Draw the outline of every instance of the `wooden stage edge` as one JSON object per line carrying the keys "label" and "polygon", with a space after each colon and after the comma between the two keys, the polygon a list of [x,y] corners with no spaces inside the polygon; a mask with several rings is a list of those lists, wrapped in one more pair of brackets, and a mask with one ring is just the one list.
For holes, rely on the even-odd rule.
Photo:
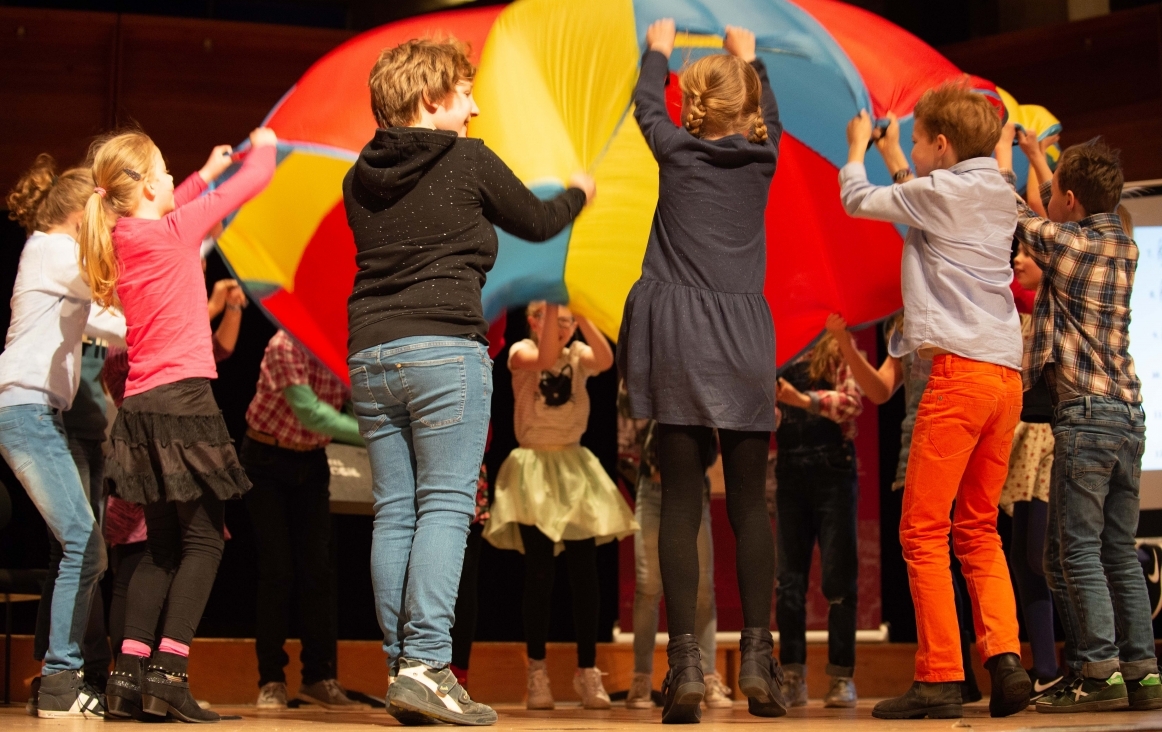
{"label": "wooden stage edge", "polygon": [[[249,705],[257,699],[258,675],[253,639],[198,639],[194,642],[190,658],[190,684],[196,696],[217,705]],[[480,642],[474,645],[468,688],[475,699],[492,704],[522,704],[525,697],[526,662],[523,643]],[[915,644],[895,643],[858,644],[855,680],[861,698],[870,699],[897,695],[905,690],[913,679]],[[386,679],[385,656],[379,643],[374,641],[339,641],[338,678],[344,686],[379,698],[385,693]],[[627,689],[633,672],[633,650],[629,643],[610,643],[598,645],[597,666],[606,673],[605,686],[610,692]],[[562,703],[575,703],[578,699],[571,686],[576,661],[573,643],[549,643],[547,660],[555,699]],[[39,673],[39,664],[32,659],[32,637],[13,636],[11,699],[21,703],[28,698],[30,680]],[[828,679],[824,672],[827,661],[826,645],[808,644],[808,684],[810,697],[815,701],[826,694]],[[731,688],[736,689],[738,665],[737,647],[718,646],[716,668]],[[299,688],[299,641],[289,641],[285,649],[292,660],[287,668],[288,694],[293,698]],[[666,670],[665,649],[658,647],[654,657],[654,688],[659,690]],[[987,696],[989,677],[973,653],[975,670],[979,687]],[[1032,665],[1028,646],[1024,647],[1025,665]],[[1162,729],[1162,712],[1155,717],[1157,728]]]}
{"label": "wooden stage edge", "polygon": [[[848,732],[853,724],[864,726],[877,732],[943,732],[951,729],[970,732],[1016,732],[1020,730],[1069,730],[1073,732],[1142,732],[1159,729],[1161,713],[1110,712],[1067,715],[1049,715],[1027,710],[1003,719],[990,719],[986,701],[964,706],[964,719],[886,721],[870,717],[874,700],[862,700],[857,708],[844,710],[825,709],[817,699],[805,707],[792,709],[787,716],[775,720],[749,716],[744,703],[736,703],[732,709],[705,710],[699,726],[685,728],[701,732],[792,729],[804,732]],[[628,710],[617,704],[609,711],[582,710],[577,704],[559,704],[556,710],[531,712],[518,705],[496,705],[499,721],[491,730],[660,730],[660,710]],[[257,730],[277,730],[281,732],[361,732],[399,726],[383,711],[338,713],[297,711],[277,713],[258,713],[251,706],[215,706],[222,715],[240,715],[242,719],[222,721],[212,727],[217,732],[253,732]],[[77,720],[43,720],[26,716],[22,704],[0,707],[0,728],[8,732],[50,729],[83,732],[94,729],[101,721]],[[134,729],[135,722],[123,722],[121,729]]]}

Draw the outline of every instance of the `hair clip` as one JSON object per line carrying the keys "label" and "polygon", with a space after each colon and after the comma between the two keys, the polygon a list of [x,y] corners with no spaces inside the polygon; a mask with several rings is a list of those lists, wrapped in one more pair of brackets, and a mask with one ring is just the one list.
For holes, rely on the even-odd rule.
{"label": "hair clip", "polygon": [[123,168],[123,172],[135,181],[140,181],[142,177],[140,174],[133,170],[128,168]]}

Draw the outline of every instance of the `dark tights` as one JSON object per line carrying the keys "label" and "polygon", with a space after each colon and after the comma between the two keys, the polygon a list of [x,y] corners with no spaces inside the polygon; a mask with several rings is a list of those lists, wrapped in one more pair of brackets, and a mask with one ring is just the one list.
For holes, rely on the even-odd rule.
{"label": "dark tights", "polygon": [[[525,582],[522,608],[528,657],[533,660],[545,660],[549,627],[552,591],[555,569],[554,543],[536,527],[521,524],[520,531],[525,553]],[[579,669],[595,667],[599,601],[599,587],[596,560],[596,542],[591,539],[565,542],[565,554],[572,597]]]}
{"label": "dark tights", "polygon": [[1057,667],[1052,596],[1045,578],[1043,560],[1048,518],[1048,507],[1046,502],[1034,499],[1014,503],[1012,541],[1009,561],[1016,583],[1017,595],[1022,607],[1026,630],[1033,652],[1034,670],[1040,679],[1052,678],[1057,672]]}
{"label": "dark tights", "polygon": [[154,647],[156,630],[164,605],[165,613],[161,623],[162,636],[187,645],[191,643],[213,585],[224,547],[223,530],[224,509],[222,502],[215,497],[207,495],[196,501],[184,502],[159,502],[147,505],[144,510],[148,534],[148,549],[132,576],[126,605],[125,637]]}
{"label": "dark tights", "polygon": [[[703,512],[704,468],[702,458],[714,437],[713,429],[700,426],[679,426],[659,424],[658,456],[662,488],[662,504],[659,537],[659,554],[670,637],[694,633],[699,571],[697,537]],[[724,474],[728,515],[736,540],[736,567],[745,628],[769,628],[775,567],[774,543],[765,496],[765,486],[770,434],[766,432],[743,432],[719,429],[718,433]]]}

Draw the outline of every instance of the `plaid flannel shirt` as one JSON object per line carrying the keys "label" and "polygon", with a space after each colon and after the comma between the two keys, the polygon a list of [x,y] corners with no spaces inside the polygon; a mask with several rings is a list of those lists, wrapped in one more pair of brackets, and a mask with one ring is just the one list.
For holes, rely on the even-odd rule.
{"label": "plaid flannel shirt", "polygon": [[1039,217],[1019,198],[1017,235],[1044,273],[1034,306],[1034,330],[1032,346],[1025,351],[1023,374],[1026,391],[1039,380],[1045,363],[1054,362],[1060,378],[1085,395],[1104,396],[1135,404],[1141,402],[1140,385],[1129,350],[1130,301],[1138,257],[1138,245],[1124,232],[1119,215],[1106,213],[1091,215],[1079,222],[1056,223]]}
{"label": "plaid flannel shirt", "polygon": [[816,409],[818,414],[839,424],[845,439],[854,440],[858,433],[856,420],[863,410],[863,392],[857,383],[849,366],[842,360],[837,360],[833,379],[836,386],[834,390],[818,390],[805,392],[812,402],[812,412]]}
{"label": "plaid flannel shirt", "polygon": [[285,331],[281,330],[268,343],[261,366],[256,394],[246,412],[246,421],[251,428],[274,437],[283,442],[307,446],[323,447],[331,442],[331,437],[307,430],[297,418],[283,394],[283,390],[292,385],[309,385],[319,400],[340,411],[350,396],[346,386],[319,362],[292,340]]}

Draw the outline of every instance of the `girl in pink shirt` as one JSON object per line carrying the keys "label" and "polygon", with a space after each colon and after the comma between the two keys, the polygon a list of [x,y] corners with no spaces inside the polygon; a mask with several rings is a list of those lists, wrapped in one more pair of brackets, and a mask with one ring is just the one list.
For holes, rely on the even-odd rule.
{"label": "girl in pink shirt", "polygon": [[[112,430],[113,464],[109,477],[118,498],[144,506],[148,548],[130,583],[121,655],[107,689],[108,713],[114,716],[169,715],[186,722],[217,721],[218,714],[201,709],[190,694],[186,675],[189,647],[209,595],[223,550],[223,501],[240,496],[250,488],[210,388],[210,380],[217,377],[199,249],[202,239],[216,224],[263,189],[274,173],[277,140],[273,131],[261,127],[250,134],[251,150],[238,172],[211,193],[200,195],[232,163],[230,146],[216,147],[204,167],[175,188],[160,151],[143,132],[128,132],[103,141],[92,154],[95,189],[87,202],[80,232],[81,262],[98,305],[118,304],[126,318],[129,370],[124,400]],[[161,639],[154,638],[160,621]]]}

